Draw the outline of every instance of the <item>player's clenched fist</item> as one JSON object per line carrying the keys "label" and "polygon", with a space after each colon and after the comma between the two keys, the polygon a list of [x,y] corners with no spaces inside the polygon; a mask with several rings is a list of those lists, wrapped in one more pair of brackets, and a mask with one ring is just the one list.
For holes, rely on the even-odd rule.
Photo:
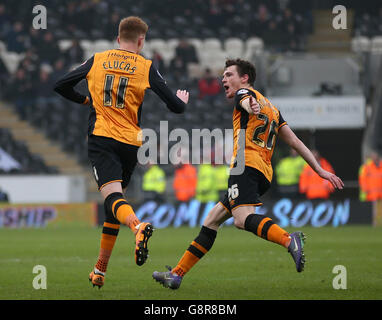
{"label": "player's clenched fist", "polygon": [[250,96],[249,99],[250,107],[254,114],[259,114],[260,112],[260,106],[257,101],[254,97]]}
{"label": "player's clenched fist", "polygon": [[181,89],[177,90],[176,96],[186,104],[188,103],[189,97],[189,92],[185,90],[179,90]]}

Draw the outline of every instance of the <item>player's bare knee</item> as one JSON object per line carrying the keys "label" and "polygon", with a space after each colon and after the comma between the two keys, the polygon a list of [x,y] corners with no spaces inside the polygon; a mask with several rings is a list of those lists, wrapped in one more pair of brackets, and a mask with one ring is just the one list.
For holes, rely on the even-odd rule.
{"label": "player's bare knee", "polygon": [[244,223],[245,221],[240,217],[235,217],[234,220],[234,226],[237,228],[242,230],[243,228],[244,230]]}
{"label": "player's bare knee", "polygon": [[220,224],[219,221],[216,216],[212,215],[208,215],[204,222],[203,221],[203,225],[211,229],[216,230],[218,229]]}
{"label": "player's bare knee", "polygon": [[203,223],[203,225],[211,229],[216,230],[217,230],[222,223],[228,219],[231,215],[230,213],[226,212],[225,208],[218,203],[211,209]]}

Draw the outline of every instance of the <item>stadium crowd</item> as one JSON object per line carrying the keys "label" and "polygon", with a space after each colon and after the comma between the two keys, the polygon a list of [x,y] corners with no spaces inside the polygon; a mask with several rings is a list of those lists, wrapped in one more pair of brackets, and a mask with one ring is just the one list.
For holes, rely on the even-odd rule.
{"label": "stadium crowd", "polygon": [[[34,1],[24,0],[16,2],[9,0],[4,0],[0,6],[0,37],[7,40],[13,50],[21,52],[29,47],[39,36],[30,29],[32,17],[31,13],[34,5],[46,5],[48,12],[48,28],[54,35],[56,39],[65,39],[72,38],[93,40],[98,39],[115,39],[118,23],[122,17],[130,15],[137,15],[142,17],[150,26],[149,38],[166,38],[195,37],[199,38],[216,37],[220,38],[235,35],[244,39],[253,36],[261,37],[269,31],[273,32],[275,26],[281,41],[293,28],[294,35],[299,35],[311,29],[312,25],[311,13],[309,1],[303,2],[294,0],[284,1],[277,0],[256,2],[241,0],[188,0],[184,1],[168,0],[163,1],[147,0],[138,2],[134,1],[98,0],[66,1],[55,0],[47,1]],[[22,43],[29,38],[31,43]]]}
{"label": "stadium crowd", "polygon": [[369,10],[361,9],[361,11],[357,11],[355,16],[354,23],[354,27],[353,32],[355,36],[364,36],[368,37],[379,36],[382,34],[382,9],[381,7],[377,10]]}
{"label": "stadium crowd", "polygon": [[[0,4],[0,38],[4,48],[0,45],[0,98],[11,102],[15,107],[20,118],[31,122],[43,130],[53,139],[59,139],[64,148],[79,152],[80,161],[87,162],[82,142],[85,131],[79,129],[77,125],[81,120],[86,123],[87,112],[62,101],[52,90],[54,82],[74,65],[81,63],[87,58],[79,40],[115,39],[119,22],[122,17],[132,14],[142,16],[150,26],[148,39],[161,38],[201,38],[214,37],[222,39],[231,36],[246,38],[252,36],[264,37],[268,47],[276,50],[297,49],[294,39],[292,44],[284,41],[289,37],[283,31],[292,32],[291,38],[300,39],[311,26],[310,12],[309,7],[296,6],[296,1],[271,1],[255,3],[244,1],[218,0],[173,1],[169,0],[159,2],[150,0],[138,2],[132,1],[107,1],[93,0],[71,1],[34,1],[24,0],[17,2],[6,0]],[[215,101],[215,97],[221,97],[221,87],[208,72],[199,79],[192,81],[187,77],[187,63],[192,62],[198,63],[198,58],[194,48],[185,41],[180,41],[175,56],[167,66],[158,52],[153,52],[153,61],[169,81],[180,82],[196,95],[198,100],[216,104],[223,99]],[[47,6],[47,30],[37,30],[32,27],[32,9],[37,4]],[[2,49],[23,55],[13,73],[1,54]],[[73,128],[61,134],[56,128],[73,112]],[[60,39],[72,39],[71,45],[66,50],[60,50],[58,43]]]}
{"label": "stadium crowd", "polygon": [[[313,29],[313,21],[310,1],[284,0],[261,1],[257,2],[241,0],[188,0],[184,1],[168,0],[161,1],[147,0],[143,1],[91,0],[72,1],[46,0],[37,1],[23,0],[18,1],[4,0],[0,3],[0,42],[4,43],[4,48],[0,47],[0,98],[11,102],[15,107],[20,117],[43,129],[52,139],[56,139],[66,151],[74,152],[82,163],[87,163],[87,155],[85,146],[87,110],[63,101],[52,90],[53,84],[72,66],[81,63],[87,58],[79,40],[115,39],[119,22],[122,17],[129,15],[140,15],[150,26],[148,39],[197,38],[203,39],[213,37],[223,40],[228,37],[237,37],[243,39],[255,36],[262,38],[267,50],[282,51],[290,50],[295,51],[303,50],[306,37]],[[181,42],[170,64],[166,65],[160,54],[154,51],[151,57],[159,70],[175,83],[184,83],[186,87],[196,97],[195,106],[216,105],[224,100],[219,82],[207,69],[202,77],[193,81],[187,78],[187,69],[185,65],[189,62],[198,62],[198,58],[192,48],[185,48]],[[356,15],[354,33],[370,36],[382,33],[382,9],[375,13],[369,10]],[[38,4],[46,6],[47,10],[48,26],[47,30],[37,30],[32,27],[32,7]],[[24,55],[15,71],[11,72],[1,54],[3,49]],[[201,119],[208,120],[208,114],[201,117],[194,115],[185,115],[190,126],[195,125]],[[71,45],[65,50],[60,49],[58,41],[63,39],[72,39]],[[143,113],[143,126],[152,124],[158,119],[151,119]],[[230,125],[232,120],[230,115],[226,119],[220,118],[215,119],[217,123]],[[48,168],[39,162],[38,168],[47,172],[56,172],[54,168]],[[149,95],[144,108],[150,108],[154,103]],[[36,171],[36,165],[31,165],[30,172]],[[8,148],[10,152],[16,148]]]}

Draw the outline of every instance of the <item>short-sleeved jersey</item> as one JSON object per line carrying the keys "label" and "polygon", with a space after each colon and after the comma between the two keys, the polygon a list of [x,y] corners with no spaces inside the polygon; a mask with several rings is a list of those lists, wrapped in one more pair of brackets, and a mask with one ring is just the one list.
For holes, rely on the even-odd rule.
{"label": "short-sleeved jersey", "polygon": [[97,53],[76,69],[67,74],[56,83],[55,90],[69,100],[79,103],[86,103],[86,97],[74,90],[74,86],[83,79],[87,80],[90,97],[91,111],[89,118],[89,124],[88,135],[92,134],[111,138],[124,143],[138,146],[142,145],[140,124],[141,110],[146,89],[150,88],[164,101],[169,109],[176,113],[184,113],[185,105],[178,97],[173,94],[156,68],[152,65],[152,61],[147,59],[140,55],[126,50],[117,49]]}
{"label": "short-sleeved jersey", "polygon": [[147,59],[137,54],[126,51],[116,50],[111,50],[95,54],[93,64],[86,78],[88,82],[88,87],[96,117],[94,125],[93,134],[113,138],[119,141],[138,146],[142,143],[139,137],[141,130],[139,126],[140,110],[144,98],[145,90],[150,87],[149,80],[149,72],[152,61]]}
{"label": "short-sleeved jersey", "polygon": [[[253,167],[263,173],[266,178],[270,181],[272,180],[273,172],[271,160],[275,145],[277,133],[280,128],[287,124],[282,117],[280,112],[270,101],[257,91],[253,89],[239,89],[235,95],[235,105],[233,113],[234,144],[232,161],[231,162],[231,168],[234,166],[239,152],[244,152],[245,166]],[[257,115],[249,114],[240,104],[250,96],[254,96],[261,107],[260,113]],[[245,129],[245,139],[240,139],[240,129]]]}

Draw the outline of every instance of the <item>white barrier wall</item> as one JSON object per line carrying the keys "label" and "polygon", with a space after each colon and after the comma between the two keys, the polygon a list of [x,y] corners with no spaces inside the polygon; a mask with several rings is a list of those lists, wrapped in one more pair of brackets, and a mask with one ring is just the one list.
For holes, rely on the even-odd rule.
{"label": "white barrier wall", "polygon": [[283,117],[293,129],[343,129],[362,128],[366,125],[365,110],[365,98],[361,96],[319,97],[280,97],[278,96],[269,98],[273,105],[279,109]]}
{"label": "white barrier wall", "polygon": [[47,175],[25,175],[21,176],[9,175],[0,175],[0,189],[7,193],[9,198],[9,203],[71,203],[86,202],[86,187],[85,178],[82,176]]}

